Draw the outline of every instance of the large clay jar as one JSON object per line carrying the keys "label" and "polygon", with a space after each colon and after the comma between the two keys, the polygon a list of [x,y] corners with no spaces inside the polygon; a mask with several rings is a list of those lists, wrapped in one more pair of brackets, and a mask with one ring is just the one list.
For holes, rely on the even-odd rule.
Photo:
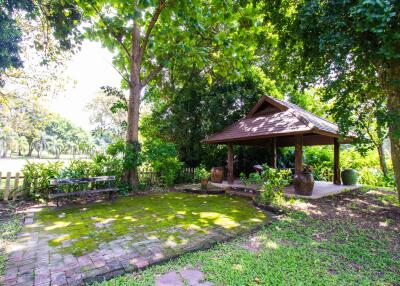
{"label": "large clay jar", "polygon": [[224,171],[223,167],[213,167],[211,170],[211,181],[214,183],[222,183],[224,175]]}
{"label": "large clay jar", "polygon": [[358,176],[356,170],[352,169],[345,169],[341,172],[341,176],[343,184],[344,185],[355,185],[357,184]]}
{"label": "large clay jar", "polygon": [[312,193],[314,185],[314,178],[311,172],[298,172],[294,174],[293,181],[294,189],[296,194],[310,196]]}

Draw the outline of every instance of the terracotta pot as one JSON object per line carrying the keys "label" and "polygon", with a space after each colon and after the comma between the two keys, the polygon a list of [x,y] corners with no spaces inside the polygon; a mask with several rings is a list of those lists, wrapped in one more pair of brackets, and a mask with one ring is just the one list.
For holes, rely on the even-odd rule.
{"label": "terracotta pot", "polygon": [[294,176],[293,181],[294,189],[296,194],[303,195],[311,195],[313,190],[314,184],[314,178],[311,172],[296,172]]}
{"label": "terracotta pot", "polygon": [[214,183],[222,183],[224,175],[224,171],[223,167],[213,167],[211,170],[211,181]]}
{"label": "terracotta pot", "polygon": [[208,178],[204,178],[206,179],[201,179],[200,182],[202,190],[203,189],[207,189],[208,183]]}

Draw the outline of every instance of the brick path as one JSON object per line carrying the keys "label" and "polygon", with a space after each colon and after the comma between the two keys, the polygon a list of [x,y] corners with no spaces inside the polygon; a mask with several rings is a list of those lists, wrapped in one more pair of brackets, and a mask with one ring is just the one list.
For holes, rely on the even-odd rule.
{"label": "brick path", "polygon": [[[16,241],[9,250],[9,256],[4,274],[0,279],[0,284],[7,286],[68,286],[81,285],[92,282],[105,280],[124,273],[139,270],[151,264],[157,263],[177,256],[189,251],[202,249],[217,241],[222,241],[235,236],[235,232],[217,228],[210,229],[208,234],[190,236],[190,231],[185,231],[177,226],[166,231],[173,233],[181,232],[180,238],[189,241],[185,244],[174,244],[159,240],[151,233],[143,233],[139,234],[131,233],[109,242],[100,244],[98,249],[88,254],[77,257],[70,254],[60,252],[60,247],[52,247],[48,245],[48,241],[57,237],[47,232],[40,232],[34,227],[34,212],[27,214],[24,220],[24,227]],[[200,279],[192,285],[210,285],[209,283],[201,284]],[[192,272],[195,276],[200,274]],[[185,271],[181,276],[186,275]]]}

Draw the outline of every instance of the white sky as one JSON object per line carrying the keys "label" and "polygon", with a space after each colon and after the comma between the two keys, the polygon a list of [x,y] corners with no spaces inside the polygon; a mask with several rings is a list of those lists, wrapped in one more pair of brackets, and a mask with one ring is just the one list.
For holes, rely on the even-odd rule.
{"label": "white sky", "polygon": [[70,120],[79,126],[87,130],[91,130],[88,113],[85,109],[86,104],[93,98],[102,86],[110,85],[108,86],[120,87],[121,77],[114,69],[111,64],[112,56],[110,52],[102,47],[99,43],[85,40],[82,45],[81,51],[74,55],[70,62],[67,65],[66,75],[76,82],[69,87],[68,86],[66,91],[51,100],[49,108],[51,111],[59,113],[62,116]]}

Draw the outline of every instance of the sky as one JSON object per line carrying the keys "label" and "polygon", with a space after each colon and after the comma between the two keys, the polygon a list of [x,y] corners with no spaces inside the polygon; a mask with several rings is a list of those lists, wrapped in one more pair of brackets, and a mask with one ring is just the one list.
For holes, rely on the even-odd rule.
{"label": "sky", "polygon": [[101,86],[107,86],[120,87],[121,78],[111,65],[112,57],[111,53],[107,50],[101,47],[100,43],[85,40],[80,51],[74,55],[67,65],[66,75],[75,82],[70,84],[66,91],[51,99],[49,105],[49,109],[72,121],[77,125],[89,131],[91,130],[89,119],[89,113],[85,109],[86,104],[93,98],[100,89]]}

